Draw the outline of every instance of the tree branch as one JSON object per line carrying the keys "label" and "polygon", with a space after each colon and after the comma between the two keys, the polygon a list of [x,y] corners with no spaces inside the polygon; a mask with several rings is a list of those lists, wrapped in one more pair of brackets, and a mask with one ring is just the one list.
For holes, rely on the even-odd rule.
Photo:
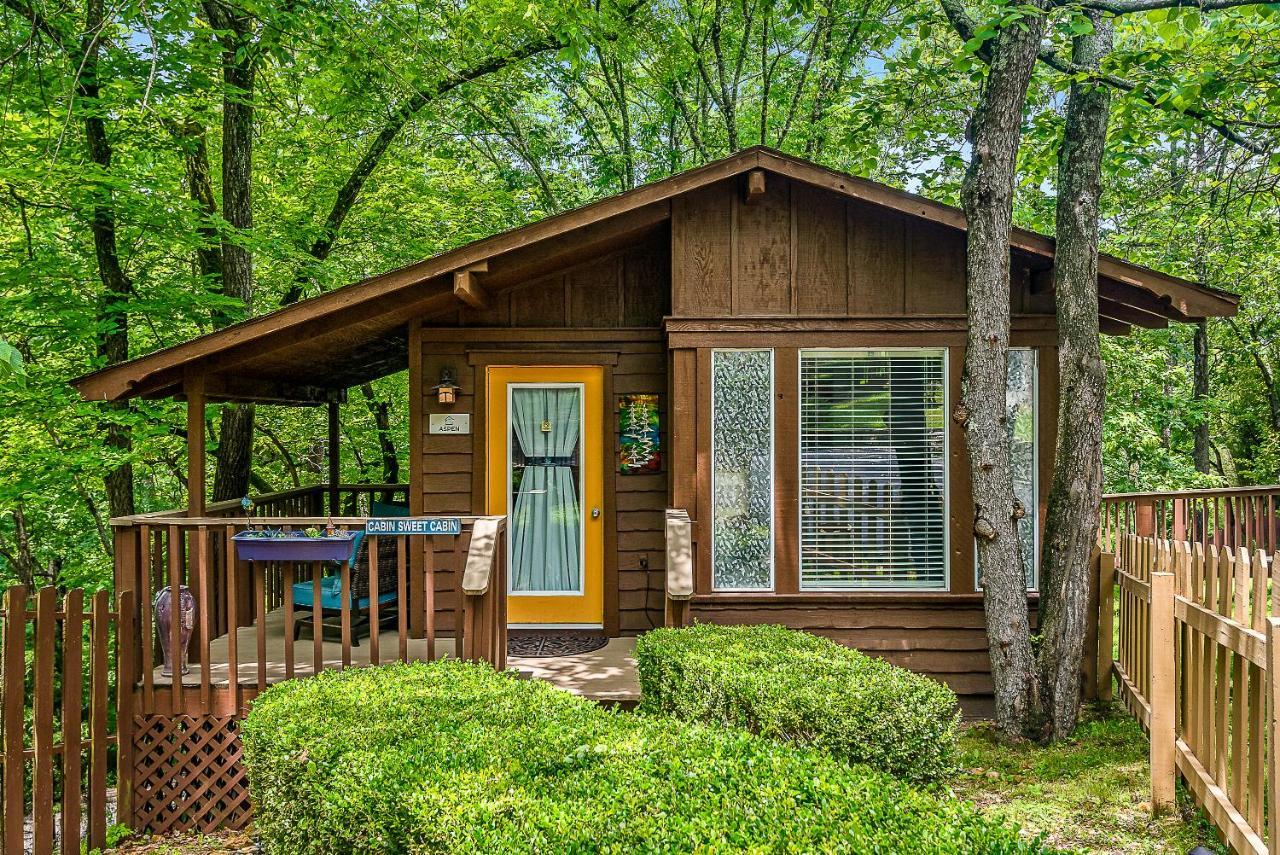
{"label": "tree branch", "polygon": [[[395,109],[339,190],[319,234],[309,249],[309,254],[318,261],[324,261],[331,251],[340,229],[362,190],[389,147],[407,123],[426,106],[465,84],[541,53],[565,47],[565,40],[559,36],[550,35],[524,44],[507,55],[493,55],[417,91]],[[304,269],[282,298],[282,305],[289,305],[301,298],[308,278]]]}
{"label": "tree branch", "polygon": [[1040,52],[1040,60],[1045,64],[1063,73],[1072,75],[1083,74],[1099,82],[1121,91],[1135,95],[1148,105],[1172,112],[1177,112],[1197,120],[1226,140],[1256,155],[1266,155],[1270,152],[1266,147],[1248,139],[1232,128],[1228,121],[1198,107],[1177,110],[1168,102],[1157,102],[1156,97],[1136,82],[1113,74],[1102,73],[1076,65],[1056,54],[1051,50],[1045,49]]}
{"label": "tree branch", "polygon": [[1079,4],[1085,8],[1119,15],[1171,8],[1192,8],[1204,11],[1214,11],[1252,5],[1270,5],[1259,0],[1084,0]]}
{"label": "tree branch", "polygon": [[[1038,57],[1041,62],[1065,74],[1086,76],[1120,91],[1134,95],[1149,105],[1171,112],[1177,112],[1197,120],[1226,140],[1254,154],[1266,156],[1270,153],[1266,147],[1246,138],[1231,127],[1229,121],[1197,107],[1177,111],[1169,102],[1157,103],[1157,98],[1137,82],[1114,75],[1077,65],[1046,48],[1040,51]],[[1179,6],[1209,10],[1248,5],[1261,5],[1253,0],[1139,0],[1087,0],[1082,4],[1086,8],[1121,14],[1151,9]],[[976,25],[965,9],[962,0],[937,0],[958,36],[967,42],[975,37]],[[992,58],[989,47],[985,42],[975,54],[986,63]]]}
{"label": "tree branch", "polygon": [[66,36],[31,6],[18,0],[0,0],[1,4],[25,18],[35,30],[45,35],[74,60],[78,61],[79,57],[74,54],[69,44],[70,38]]}

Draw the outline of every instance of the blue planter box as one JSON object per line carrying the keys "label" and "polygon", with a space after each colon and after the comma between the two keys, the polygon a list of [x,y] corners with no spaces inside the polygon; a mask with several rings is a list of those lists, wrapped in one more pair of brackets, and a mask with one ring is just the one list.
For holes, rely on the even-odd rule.
{"label": "blue planter box", "polygon": [[301,533],[292,533],[276,537],[261,537],[242,532],[233,536],[238,556],[242,560],[267,561],[348,561],[351,557],[352,545],[358,534],[355,530],[316,537],[309,537]]}

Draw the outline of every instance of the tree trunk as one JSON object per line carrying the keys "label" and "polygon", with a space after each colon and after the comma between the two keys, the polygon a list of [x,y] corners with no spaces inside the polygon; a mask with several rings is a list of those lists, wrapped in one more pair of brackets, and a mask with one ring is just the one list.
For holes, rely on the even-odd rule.
{"label": "tree trunk", "polygon": [[967,218],[967,305],[968,327],[961,400],[955,415],[963,426],[970,465],[978,558],[983,571],[983,589],[997,721],[1004,735],[1014,739],[1031,733],[1038,710],[1034,653],[1031,646],[1025,578],[1013,513],[1014,497],[1006,408],[1010,314],[1010,238],[1017,157],[1025,98],[1045,27],[1044,14],[1034,14],[1002,28],[995,37],[987,76],[968,130],[973,152],[960,193]]}
{"label": "tree trunk", "polygon": [[[361,392],[374,419],[382,466],[382,483],[387,484],[399,483],[399,465],[395,445],[391,435],[390,422],[390,401],[378,401],[371,383],[366,383],[361,386]],[[383,501],[390,502],[394,499],[391,492],[383,493]]]}
{"label": "tree trunk", "polygon": [[1203,408],[1209,396],[1210,390],[1207,319],[1201,319],[1196,322],[1194,335],[1193,380],[1193,398],[1199,409],[1193,435],[1194,443],[1193,457],[1196,470],[1205,474],[1210,473],[1210,436],[1208,419],[1203,412]]}
{"label": "tree trunk", "polygon": [[[173,131],[184,151],[184,170],[190,196],[206,219],[198,229],[202,242],[195,252],[196,272],[207,285],[223,288],[223,274],[222,253],[218,231],[215,221],[218,211],[209,159],[205,128],[201,123],[192,121],[180,126],[175,124]],[[236,320],[220,308],[215,311],[212,319],[215,327],[221,328]]]}
{"label": "tree trunk", "polygon": [[220,440],[216,455],[216,470],[212,502],[218,502],[243,497],[249,493],[252,469],[252,446],[255,410],[253,404],[237,404],[223,406],[220,423]]}
{"label": "tree trunk", "polygon": [[[252,200],[253,108],[255,68],[258,54],[251,39],[249,18],[238,10],[214,0],[205,4],[210,20],[220,31],[219,38],[223,48],[223,115],[222,172],[223,217],[232,228],[223,238],[221,250],[223,294],[242,300],[247,314],[251,312],[254,293],[252,252],[242,244],[238,232],[251,230],[253,223]],[[254,424],[253,405],[236,404],[223,407],[221,418],[213,494],[215,502],[243,496],[248,492],[251,472]]]}
{"label": "tree trunk", "polygon": [[[1102,416],[1105,402],[1105,370],[1100,351],[1097,286],[1099,201],[1101,190],[1101,164],[1109,116],[1109,88],[1078,79],[1070,87],[1064,136],[1059,158],[1056,222],[1055,293],[1058,327],[1059,413],[1053,481],[1048,498],[1040,589],[1040,667],[1042,699],[1053,739],[1069,736],[1078,719],[1081,693],[1080,672],[1087,616],[1090,553],[1096,541],[1101,493]],[[1095,31],[1074,38],[1073,61],[1080,66],[1097,69],[1112,47],[1112,23],[1100,13],[1088,12]]]}
{"label": "tree trunk", "polygon": [[[125,361],[129,358],[129,322],[128,309],[134,288],[120,263],[116,235],[115,213],[110,189],[100,189],[92,210],[91,227],[99,275],[104,289],[99,305],[98,316],[100,329],[97,353],[108,366]],[[110,171],[113,154],[97,102],[101,88],[97,77],[104,12],[103,0],[88,0],[86,7],[86,26],[79,72],[78,95],[86,103],[84,125],[90,159],[104,173]],[[111,516],[127,516],[135,513],[131,432],[124,418],[129,410],[128,403],[114,402],[106,405],[110,412],[101,424],[107,449],[121,461],[103,477]]]}

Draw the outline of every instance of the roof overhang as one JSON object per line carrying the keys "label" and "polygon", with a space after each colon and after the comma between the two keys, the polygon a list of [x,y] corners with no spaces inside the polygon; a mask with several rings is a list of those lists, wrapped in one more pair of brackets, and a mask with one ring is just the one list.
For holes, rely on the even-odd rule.
{"label": "roof overhang", "polygon": [[[482,302],[486,294],[618,248],[665,227],[671,216],[671,198],[760,168],[855,199],[963,231],[967,224],[960,209],[757,146],[713,163],[445,252],[420,262],[368,278],[284,308],[81,377],[74,381],[83,398],[94,400],[180,396],[185,375],[196,373],[205,376],[210,399],[306,404],[335,400],[349,387],[403,369],[407,362],[407,325],[410,320],[442,314]],[[1102,254],[1099,260],[1100,315],[1104,332],[1123,334],[1133,325],[1152,327],[1178,321],[1235,314],[1239,297]],[[1013,230],[1010,251],[1030,259],[1034,277],[1052,269],[1054,240],[1024,229]]]}

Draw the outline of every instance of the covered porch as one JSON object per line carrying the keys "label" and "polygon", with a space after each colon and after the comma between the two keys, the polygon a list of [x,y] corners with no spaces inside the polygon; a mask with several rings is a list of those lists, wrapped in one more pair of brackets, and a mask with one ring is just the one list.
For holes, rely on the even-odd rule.
{"label": "covered porch", "polygon": [[[308,677],[325,670],[452,657],[481,660],[524,677],[542,679],[602,703],[635,704],[640,694],[632,655],[635,638],[612,638],[600,649],[574,655],[508,656],[506,552],[507,523],[503,516],[458,517],[459,534],[365,534],[366,524],[406,494],[403,484],[339,485],[322,484],[253,497],[252,516],[246,516],[240,502],[211,503],[199,517],[169,511],[114,520],[117,587],[132,630],[122,639],[121,674],[132,676],[135,711],[140,714],[235,715],[262,689],[284,680]],[[359,532],[361,545],[340,561],[296,560],[244,560],[236,536],[250,529],[326,530],[330,525],[335,533]],[[187,651],[187,672],[177,681],[166,673],[165,649]],[[168,620],[166,601],[183,604],[187,620]]]}

